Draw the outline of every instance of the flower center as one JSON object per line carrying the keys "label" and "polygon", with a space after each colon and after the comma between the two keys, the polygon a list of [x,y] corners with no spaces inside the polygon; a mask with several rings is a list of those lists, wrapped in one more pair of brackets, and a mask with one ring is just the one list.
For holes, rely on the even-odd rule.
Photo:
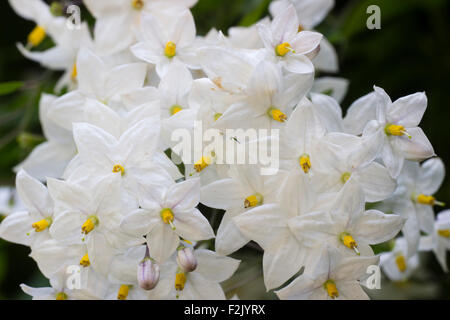
{"label": "flower center", "polygon": [[344,172],[341,177],[342,184],[343,182],[344,184],[350,179],[351,175],[351,173],[349,172]]}
{"label": "flower center", "polygon": [[280,110],[276,108],[272,107],[268,109],[267,114],[273,119],[279,122],[284,122],[287,120],[287,116]]}
{"label": "flower center", "polygon": [[81,259],[79,263],[81,266],[86,267],[90,266],[90,262],[89,257],[87,252]]}
{"label": "flower center", "polygon": [[450,238],[450,229],[441,229],[437,231],[438,235],[446,238]]}
{"label": "flower center", "polygon": [[200,160],[195,163],[194,166],[195,171],[200,172],[204,169],[211,164],[211,158],[208,156],[203,156]]}
{"label": "flower center", "polygon": [[125,170],[123,166],[119,164],[115,164],[117,165],[114,165],[112,172],[115,173],[116,173],[120,172],[122,176],[125,174]]}
{"label": "flower center", "polygon": [[170,41],[166,43],[164,51],[165,56],[169,58],[173,58],[176,54],[176,44],[174,42]]}
{"label": "flower center", "polygon": [[179,105],[175,104],[177,105],[173,105],[170,110],[170,114],[173,115],[181,111],[182,110],[184,109]]}
{"label": "flower center", "polygon": [[60,293],[57,293],[56,298],[56,300],[67,300],[68,297],[66,293],[62,292],[58,292]]}
{"label": "flower center", "polygon": [[416,202],[420,204],[434,206],[432,205],[444,206],[446,205],[443,202],[437,201],[435,197],[430,195],[420,194],[415,198]]}
{"label": "flower center", "polygon": [[82,228],[82,233],[87,234],[88,234],[97,226],[99,222],[97,217],[93,216],[90,216],[83,224],[81,230]]}
{"label": "flower center", "polygon": [[400,272],[405,272],[407,268],[406,260],[404,256],[402,255],[398,255],[395,260],[397,266]]}
{"label": "flower center", "polygon": [[294,50],[292,50],[291,46],[289,43],[285,42],[285,43],[280,44],[275,47],[275,52],[277,56],[279,56],[284,57],[287,53],[291,51],[294,52]]}
{"label": "flower center", "polygon": [[339,238],[342,243],[348,248],[354,250],[357,255],[360,255],[360,253],[357,248],[357,243],[351,235],[347,232],[344,232],[340,234]]}
{"label": "flower center", "polygon": [[222,115],[222,113],[216,113],[214,116],[214,121],[217,121]]}
{"label": "flower center", "polygon": [[126,300],[128,296],[129,292],[130,286],[126,285],[121,285],[118,291],[117,299],[120,300]]}
{"label": "flower center", "polygon": [[169,208],[165,208],[161,210],[160,215],[162,219],[162,220],[165,224],[169,224],[172,228],[174,230],[175,230],[175,226],[173,225],[174,217],[173,211]]}
{"label": "flower center", "polygon": [[32,228],[36,229],[35,230],[35,232],[41,232],[48,228],[51,224],[52,223],[52,219],[50,218],[46,218],[32,224]]}
{"label": "flower center", "polygon": [[77,77],[77,67],[75,62],[72,68],[71,76],[72,82],[73,80],[74,82]]}
{"label": "flower center", "polygon": [[305,154],[303,154],[299,159],[299,163],[305,174],[306,172],[306,174],[310,171],[311,167],[311,164],[309,155]]}
{"label": "flower center", "polygon": [[330,298],[335,299],[340,296],[336,286],[335,282],[333,280],[329,279],[323,285],[328,294]]}
{"label": "flower center", "polygon": [[183,290],[185,286],[186,280],[187,280],[186,275],[184,272],[177,272],[175,278],[175,288],[177,292],[177,293],[176,297],[179,298],[179,292]]}
{"label": "flower center", "polygon": [[142,0],[132,0],[132,7],[137,10],[142,10],[144,6],[144,1]]}
{"label": "flower center", "polygon": [[249,196],[244,200],[244,206],[245,208],[249,208],[254,207],[263,203],[263,197],[261,194],[257,193],[254,194]]}
{"label": "flower center", "polygon": [[28,36],[28,42],[31,46],[35,47],[42,43],[42,42],[46,36],[46,32],[44,28],[41,26],[37,25],[31,32]]}
{"label": "flower center", "polygon": [[389,136],[400,136],[407,135],[410,140],[412,138],[407,132],[404,126],[400,125],[388,124],[385,128],[385,133]]}

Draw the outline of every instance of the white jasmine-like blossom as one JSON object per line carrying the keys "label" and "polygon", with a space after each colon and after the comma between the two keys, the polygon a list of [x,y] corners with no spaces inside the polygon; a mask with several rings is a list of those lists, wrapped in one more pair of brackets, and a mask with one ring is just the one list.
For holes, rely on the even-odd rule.
{"label": "white jasmine-like blossom", "polygon": [[435,194],[442,183],[445,173],[444,165],[441,159],[437,158],[431,158],[420,165],[416,162],[406,161],[403,169],[398,179],[399,186],[394,195],[389,201],[393,210],[407,219],[405,225],[402,230],[402,232],[408,244],[408,255],[410,256],[416,252],[419,244],[420,234],[421,230],[429,234],[433,233],[435,223],[433,206],[439,205],[441,206],[445,205],[433,196]]}
{"label": "white jasmine-like blossom", "polygon": [[367,277],[367,268],[372,265],[377,265],[379,260],[378,256],[370,257],[345,257],[330,248],[325,248],[319,260],[313,268],[309,269],[305,269],[305,272],[286,287],[276,292],[281,299],[289,299],[304,300],[308,299],[319,300],[333,300],[337,299],[342,300],[365,300],[369,298],[361,287],[360,281]]}
{"label": "white jasmine-like blossom", "polygon": [[372,251],[369,245],[381,243],[393,238],[400,230],[405,220],[397,215],[391,214],[387,215],[377,210],[364,211],[364,195],[362,191],[354,180],[349,180],[336,198],[335,202],[331,205],[328,211],[322,211],[313,212],[296,217],[289,220],[289,226],[296,236],[308,246],[328,246],[339,249],[343,254],[372,255]]}
{"label": "white jasmine-like blossom", "polygon": [[233,166],[229,172],[229,178],[216,181],[202,187],[200,201],[204,204],[210,207],[226,210],[219,228],[217,234],[215,245],[216,251],[221,254],[227,255],[237,250],[247,243],[249,239],[243,235],[235,225],[233,219],[243,213],[264,204],[277,203],[280,198],[283,194],[278,190],[285,182],[286,178],[286,174],[282,173],[272,176],[261,176],[259,173],[260,168],[257,166],[242,166]]}
{"label": "white jasmine-like blossom", "polygon": [[405,159],[419,161],[426,159],[435,155],[431,144],[420,127],[418,127],[427,106],[427,99],[425,93],[418,93],[401,98],[393,102],[383,89],[375,87],[375,92],[377,99],[377,109],[376,111],[377,119],[369,122],[364,130],[363,135],[373,139],[373,144],[380,146],[380,154],[392,177],[396,178],[399,174],[402,168]]}
{"label": "white jasmine-like blossom", "polygon": [[140,37],[140,41],[131,47],[133,54],[138,58],[152,64],[156,65],[156,71],[161,78],[167,71],[167,67],[173,63],[184,63],[188,68],[198,69],[196,61],[195,50],[195,42],[196,30],[194,20],[189,10],[185,10],[176,16],[169,19],[159,19],[153,15],[144,15],[142,19]]}
{"label": "white jasmine-like blossom", "polygon": [[419,264],[419,258],[417,253],[412,255],[408,255],[407,250],[408,245],[404,237],[396,239],[393,249],[389,252],[382,253],[380,257],[380,264],[384,273],[385,273],[387,277],[393,281],[402,281],[408,279],[418,266]]}
{"label": "white jasmine-like blossom", "polygon": [[424,251],[433,251],[439,263],[444,271],[448,273],[447,261],[446,259],[447,255],[447,250],[450,249],[450,210],[444,210],[437,215],[433,230],[430,233],[430,235],[421,238],[419,246],[419,250]]}
{"label": "white jasmine-like blossom", "polygon": [[168,19],[175,20],[173,16],[174,11],[181,11],[194,5],[198,0],[113,0],[86,0],[85,4],[96,19],[96,23],[94,31],[97,50],[103,54],[113,54],[128,49],[135,41],[135,29],[139,27],[143,19],[143,15],[150,13],[156,16],[167,11]]}
{"label": "white jasmine-like blossom", "polygon": [[175,251],[179,244],[180,238],[190,241],[195,241],[209,239],[214,237],[214,233],[210,225],[207,220],[196,207],[199,202],[199,193],[200,185],[198,179],[191,179],[178,183],[174,183],[167,186],[147,183],[138,188],[139,209],[124,217],[121,223],[122,229],[129,234],[146,235],[147,244],[153,258],[159,263],[165,262]]}
{"label": "white jasmine-like blossom", "polygon": [[[231,299],[240,277],[249,280],[262,268],[265,289],[274,291],[280,299],[368,299],[362,286],[369,288],[367,280],[373,267],[380,266],[391,281],[405,281],[419,265],[418,251],[433,251],[443,270],[447,272],[446,253],[450,246],[450,217],[447,209],[434,217],[433,205],[445,206],[436,196],[445,174],[443,161],[434,157],[434,150],[419,125],[428,103],[425,93],[417,93],[392,101],[383,89],[377,87],[351,104],[344,118],[341,105],[350,81],[328,76],[315,79],[316,71],[337,72],[339,63],[334,49],[321,34],[313,31],[334,5],[334,0],[274,0],[269,7],[271,15],[248,27],[230,27],[226,33],[213,27],[205,36],[197,35],[191,8],[197,0],[84,0],[95,21],[92,39],[87,21],[81,21],[80,29],[69,27],[58,2],[49,6],[40,0],[10,0],[11,7],[25,19],[37,22],[25,45],[17,45],[24,56],[50,69],[65,71],[55,90],[68,89],[61,97],[44,92],[39,101],[39,118],[46,141],[38,145],[25,160],[16,166],[16,196],[12,188],[0,188],[0,238],[27,246],[40,272],[50,281],[50,287],[32,288],[22,283],[21,288],[34,299],[78,300]],[[392,250],[375,255],[371,245],[396,243]],[[267,143],[272,146],[270,174],[264,174]],[[38,51],[47,34],[56,45],[48,50]],[[225,151],[207,137],[227,139]],[[68,281],[74,268],[80,281],[74,288]],[[224,162],[238,155],[244,155],[247,163]],[[232,253],[244,261],[235,279],[233,277],[241,261],[229,257]],[[229,129],[245,131],[245,139]],[[247,259],[247,250],[255,250],[254,258]],[[254,263],[262,254],[262,266]]]}
{"label": "white jasmine-like blossom", "polygon": [[53,228],[53,224],[55,217],[54,212],[53,201],[49,195],[47,188],[40,182],[30,176],[24,170],[20,170],[16,177],[16,187],[19,198],[25,207],[23,211],[18,211],[7,216],[2,222],[0,226],[0,236],[4,239],[8,241],[21,244],[32,247],[49,238],[49,230]]}
{"label": "white jasmine-like blossom", "polygon": [[298,17],[294,7],[290,4],[280,14],[276,15],[274,19],[270,25],[262,24],[258,25],[259,33],[267,52],[267,57],[278,63],[289,71],[295,73],[303,74],[311,73],[314,71],[314,67],[310,59],[316,56],[322,36],[319,32],[303,31],[298,32],[299,24]]}

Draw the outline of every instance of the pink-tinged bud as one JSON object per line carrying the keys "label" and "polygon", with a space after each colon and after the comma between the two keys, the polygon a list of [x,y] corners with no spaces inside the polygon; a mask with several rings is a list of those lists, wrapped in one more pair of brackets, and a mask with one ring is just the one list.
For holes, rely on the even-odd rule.
{"label": "pink-tinged bud", "polygon": [[178,250],[177,259],[178,264],[183,271],[186,272],[190,272],[194,271],[197,267],[197,261],[195,257],[191,248],[183,248]]}
{"label": "pink-tinged bud", "polygon": [[156,287],[158,283],[160,275],[160,269],[158,264],[154,263],[151,259],[146,257],[139,263],[137,273],[137,277],[138,283],[141,288],[145,290],[151,290]]}

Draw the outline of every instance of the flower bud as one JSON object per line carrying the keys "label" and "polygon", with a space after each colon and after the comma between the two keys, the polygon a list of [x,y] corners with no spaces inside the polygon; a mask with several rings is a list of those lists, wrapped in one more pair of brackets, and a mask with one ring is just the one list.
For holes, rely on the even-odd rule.
{"label": "flower bud", "polygon": [[138,266],[137,277],[138,283],[141,288],[145,290],[151,290],[156,287],[158,283],[160,275],[160,270],[158,264],[154,263],[150,258],[146,257],[140,262]]}
{"label": "flower bud", "polygon": [[185,247],[183,248],[178,250],[177,256],[177,260],[178,264],[183,271],[186,272],[190,272],[194,271],[197,267],[197,261],[195,257],[191,248],[187,248]]}

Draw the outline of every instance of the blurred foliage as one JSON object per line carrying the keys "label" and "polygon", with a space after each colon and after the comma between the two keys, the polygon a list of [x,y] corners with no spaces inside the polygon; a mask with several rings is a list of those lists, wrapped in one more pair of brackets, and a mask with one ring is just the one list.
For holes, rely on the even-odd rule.
{"label": "blurred foliage", "polygon": [[[450,152],[448,145],[450,111],[448,92],[450,77],[450,37],[449,0],[411,0],[405,1],[383,0],[336,0],[336,6],[329,16],[317,29],[329,38],[338,51],[341,69],[339,75],[351,80],[348,94],[342,105],[344,110],[357,98],[371,91],[374,84],[385,88],[393,99],[419,91],[426,91],[429,99],[428,108],[421,125],[433,144],[436,152],[446,164],[450,164]],[[29,138],[38,139],[42,136],[38,116],[38,103],[41,92],[51,92],[59,74],[48,71],[21,56],[16,47],[15,42],[24,42],[34,24],[19,17],[11,10],[7,1],[0,1],[0,27],[2,34],[0,41],[0,185],[14,185],[14,175],[12,168],[25,158],[31,150],[24,141]],[[193,10],[199,34],[204,35],[213,27],[226,33],[228,28],[235,25],[248,26],[267,15],[267,10],[270,0],[200,0]],[[24,282],[33,286],[42,286],[48,283],[39,273],[33,260],[28,257],[29,248],[0,241],[0,298],[26,298],[17,285]],[[396,297],[411,298],[450,298],[450,278],[444,274],[432,254],[427,253],[422,256],[424,264],[409,284],[393,285],[383,282]],[[223,285],[229,297],[236,293],[242,298],[274,298],[273,292],[266,294],[263,285],[261,270],[261,258],[257,246],[252,245],[237,252],[234,257],[245,260],[232,281],[228,281]],[[367,30],[367,7],[374,4],[381,8],[381,30]],[[436,197],[448,203],[450,199],[450,179],[447,178]],[[210,211],[207,216],[214,220],[213,224],[217,226],[222,216],[222,212]],[[376,252],[386,250],[387,244],[375,247]],[[51,42],[48,38],[39,49],[51,46]],[[83,18],[92,21],[84,9]],[[375,297],[386,297],[382,291]],[[424,296],[416,292],[427,292]],[[409,294],[409,288],[416,288]]]}

